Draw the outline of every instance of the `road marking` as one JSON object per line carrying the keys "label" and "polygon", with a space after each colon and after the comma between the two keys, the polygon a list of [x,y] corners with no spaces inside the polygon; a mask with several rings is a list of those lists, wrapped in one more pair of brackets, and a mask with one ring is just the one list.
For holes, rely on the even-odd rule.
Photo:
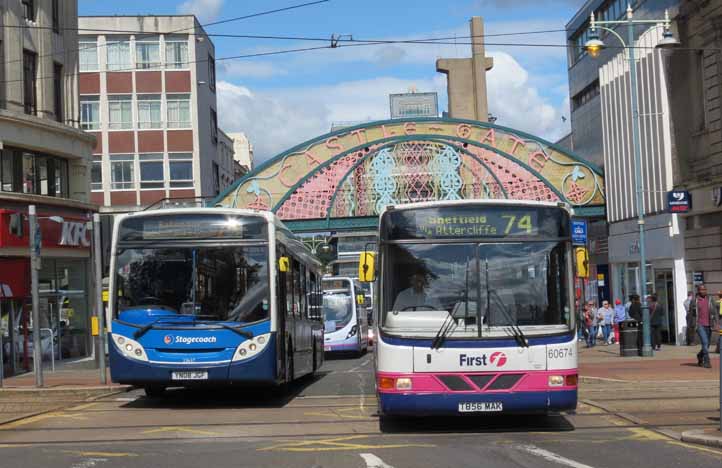
{"label": "road marking", "polygon": [[550,451],[531,445],[523,445],[519,446],[516,446],[516,448],[534,455],[536,455],[548,461],[574,468],[593,468],[590,466],[567,458]]}
{"label": "road marking", "polygon": [[668,442],[668,444],[679,446],[691,449],[709,453],[718,456],[722,456],[722,451],[715,449],[687,443],[674,440]]}
{"label": "road marking", "polygon": [[437,447],[432,444],[380,444],[376,445],[352,443],[347,441],[362,439],[366,439],[370,437],[365,435],[357,435],[355,436],[347,436],[328,439],[321,439],[290,443],[286,442],[268,447],[257,449],[259,451],[277,451],[300,452],[334,451],[351,450],[365,450],[380,449],[403,448],[424,448]]}
{"label": "road marking", "polygon": [[122,397],[124,398],[115,398],[114,401],[125,402],[132,402],[138,400],[138,397],[132,398],[126,397]]}
{"label": "road marking", "polygon": [[185,427],[173,426],[167,427],[162,427],[154,429],[143,431],[142,434],[146,434],[169,433],[173,432],[182,433],[193,434],[211,436],[216,435],[220,435],[220,433],[189,428]]}
{"label": "road marking", "polygon": [[87,420],[86,416],[79,414],[71,414],[60,412],[52,412],[34,416],[27,418],[0,425],[0,430],[8,430],[36,422],[54,418],[65,418],[73,420]]}
{"label": "road marking", "polygon": [[73,407],[72,407],[67,410],[72,411],[78,411],[90,408],[98,404],[97,402],[91,402],[93,403],[89,403]]}
{"label": "road marking", "polygon": [[84,451],[80,451],[64,450],[63,453],[65,453],[83,457],[104,457],[108,458],[131,457],[137,457],[138,455],[134,453],[114,452],[100,452]]}
{"label": "road marking", "polygon": [[76,463],[72,465],[72,468],[91,468],[95,466],[97,464],[101,462],[106,462],[109,460],[102,458],[89,458],[89,459]]}
{"label": "road marking", "polygon": [[362,453],[358,455],[360,455],[364,460],[366,464],[367,468],[395,468],[387,464],[377,456],[370,453]]}
{"label": "road marking", "polygon": [[366,358],[362,363],[357,366],[345,371],[340,372],[342,373],[353,373],[359,369],[362,368],[368,364],[370,360],[370,356],[369,358]]}
{"label": "road marking", "polygon": [[317,416],[322,417],[335,416],[342,419],[371,419],[372,415],[368,414],[367,415],[362,403],[359,407],[352,407],[331,409],[325,412],[303,412],[304,416]]}

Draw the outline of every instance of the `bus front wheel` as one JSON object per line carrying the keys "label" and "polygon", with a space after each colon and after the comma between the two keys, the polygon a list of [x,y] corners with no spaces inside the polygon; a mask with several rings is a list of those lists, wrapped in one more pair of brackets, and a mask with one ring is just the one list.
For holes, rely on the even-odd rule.
{"label": "bus front wheel", "polygon": [[163,396],[165,392],[165,386],[159,385],[145,385],[144,389],[146,396],[152,398],[158,398]]}

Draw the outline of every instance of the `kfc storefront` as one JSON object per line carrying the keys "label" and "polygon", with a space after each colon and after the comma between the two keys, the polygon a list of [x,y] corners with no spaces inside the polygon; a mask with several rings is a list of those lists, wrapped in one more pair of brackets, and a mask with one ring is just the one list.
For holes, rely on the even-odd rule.
{"label": "kfc storefront", "polygon": [[[48,205],[36,204],[41,239],[39,281],[39,305],[41,336],[41,346],[44,362],[83,357],[91,354],[90,324],[92,297],[91,232],[89,228],[95,206],[74,202],[66,205]],[[0,208],[0,328],[2,335],[5,372],[16,373],[31,369],[33,344],[32,327],[28,212],[27,205],[2,202]]]}

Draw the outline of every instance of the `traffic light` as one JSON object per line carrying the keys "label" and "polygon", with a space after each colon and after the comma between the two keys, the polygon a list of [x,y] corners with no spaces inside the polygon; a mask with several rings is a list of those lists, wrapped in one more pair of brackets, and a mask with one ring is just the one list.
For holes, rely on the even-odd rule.
{"label": "traffic light", "polygon": [[586,247],[575,247],[576,272],[576,276],[582,278],[586,278],[589,276],[588,261],[588,253]]}

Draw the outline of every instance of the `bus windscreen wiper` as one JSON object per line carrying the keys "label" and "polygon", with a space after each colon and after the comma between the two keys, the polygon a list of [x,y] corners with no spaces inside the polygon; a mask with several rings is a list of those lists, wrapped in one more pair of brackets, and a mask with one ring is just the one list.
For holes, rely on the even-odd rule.
{"label": "bus windscreen wiper", "polygon": [[133,336],[135,340],[139,339],[151,329],[153,328],[155,324],[162,320],[167,318],[168,317],[163,317],[149,323],[141,327],[137,330],[134,332]]}
{"label": "bus windscreen wiper", "polygon": [[491,291],[495,298],[499,304],[500,308],[504,314],[510,325],[505,330],[510,330],[515,340],[520,347],[529,347],[528,342],[523,332],[517,324],[515,324],[508,310],[496,291]]}
{"label": "bus windscreen wiper", "polygon": [[248,339],[252,339],[255,335],[251,332],[240,328],[239,329],[240,325],[236,326],[233,326],[222,323],[216,323],[213,325],[216,325],[228,330],[235,332],[235,333]]}
{"label": "bus windscreen wiper", "polygon": [[443,343],[448,335],[456,328],[457,324],[452,312],[448,312],[448,316],[447,317],[438,331],[433,341],[432,342],[431,349],[436,349],[440,348]]}

